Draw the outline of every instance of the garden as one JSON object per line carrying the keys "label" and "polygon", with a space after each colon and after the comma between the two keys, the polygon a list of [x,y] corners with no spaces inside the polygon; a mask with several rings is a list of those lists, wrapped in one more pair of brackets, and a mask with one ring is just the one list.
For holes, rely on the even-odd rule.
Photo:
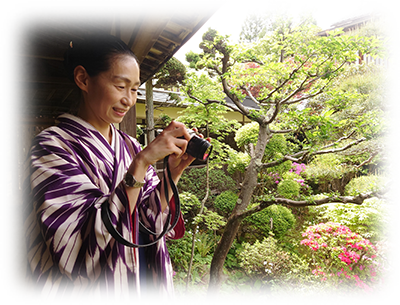
{"label": "garden", "polygon": [[[196,291],[202,294],[209,292],[231,292],[272,293],[282,291],[320,291],[324,290],[370,292],[384,285],[383,275],[388,267],[386,231],[387,218],[385,192],[389,180],[386,175],[385,152],[385,67],[381,65],[355,63],[360,54],[383,56],[382,38],[370,32],[344,33],[339,30],[324,36],[317,35],[318,29],[311,22],[303,22],[297,25],[286,19],[278,19],[252,42],[234,44],[211,28],[204,34],[200,54],[187,53],[189,65],[182,89],[186,96],[186,107],[178,119],[191,127],[196,127],[207,137],[211,138],[214,149],[209,161],[202,167],[189,169],[183,175],[178,185],[186,229],[185,236],[179,240],[168,240],[168,247],[174,270],[175,287],[178,295]],[[227,120],[223,115],[232,110],[238,111],[252,122],[244,124]],[[256,107],[246,108],[242,102],[247,96]]]}

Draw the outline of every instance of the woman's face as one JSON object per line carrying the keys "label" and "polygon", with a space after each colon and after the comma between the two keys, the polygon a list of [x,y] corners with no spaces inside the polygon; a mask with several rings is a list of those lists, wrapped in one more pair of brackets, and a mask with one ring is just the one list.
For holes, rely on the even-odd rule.
{"label": "woman's face", "polygon": [[84,92],[84,103],[80,113],[81,117],[98,129],[109,127],[109,123],[120,123],[129,109],[136,103],[137,97],[137,91],[140,85],[140,74],[139,67],[135,59],[128,55],[119,55],[110,59],[110,69],[97,75],[92,77],[88,76],[88,84],[86,92]]}

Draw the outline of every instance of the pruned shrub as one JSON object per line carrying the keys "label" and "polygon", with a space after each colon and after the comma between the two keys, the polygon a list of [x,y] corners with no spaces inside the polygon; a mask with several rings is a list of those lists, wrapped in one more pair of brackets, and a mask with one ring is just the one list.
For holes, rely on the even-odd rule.
{"label": "pruned shrub", "polygon": [[220,214],[226,216],[230,214],[235,206],[236,203],[238,199],[238,195],[235,192],[231,191],[227,191],[223,192],[215,198],[214,202],[214,206]]}
{"label": "pruned shrub", "polygon": [[277,190],[279,194],[285,198],[292,199],[294,199],[299,196],[300,192],[301,185],[297,182],[292,179],[283,179],[278,185]]}
{"label": "pruned shrub", "polygon": [[246,218],[245,222],[256,229],[255,231],[259,231],[263,236],[268,236],[270,232],[278,239],[284,236],[294,225],[296,220],[290,209],[280,205],[272,205]]}
{"label": "pruned shrub", "polygon": [[[181,177],[178,186],[180,193],[185,191],[191,193],[201,200],[205,197],[206,193],[206,167],[202,168],[194,168],[184,172]],[[216,196],[224,191],[231,190],[237,190],[236,183],[233,179],[222,170],[218,169],[213,169],[209,171],[210,193],[208,202],[212,202]]]}
{"label": "pruned shrub", "polygon": [[346,195],[355,196],[361,193],[364,193],[377,191],[382,187],[384,182],[384,178],[380,176],[373,175],[370,175],[366,176],[361,176],[353,179],[346,185],[345,189],[345,193]]}

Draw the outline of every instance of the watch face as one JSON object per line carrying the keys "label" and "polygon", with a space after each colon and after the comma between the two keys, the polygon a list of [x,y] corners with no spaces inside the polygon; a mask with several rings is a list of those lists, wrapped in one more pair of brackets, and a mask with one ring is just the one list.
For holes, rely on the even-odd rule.
{"label": "watch face", "polygon": [[132,174],[128,173],[126,173],[124,180],[124,182],[127,187],[131,187],[136,188],[143,187],[144,183],[145,184],[144,182],[140,182],[136,181],[136,180]]}
{"label": "watch face", "polygon": [[135,181],[134,180],[133,176],[129,173],[127,173],[125,177],[125,182],[128,186],[132,187],[133,186]]}

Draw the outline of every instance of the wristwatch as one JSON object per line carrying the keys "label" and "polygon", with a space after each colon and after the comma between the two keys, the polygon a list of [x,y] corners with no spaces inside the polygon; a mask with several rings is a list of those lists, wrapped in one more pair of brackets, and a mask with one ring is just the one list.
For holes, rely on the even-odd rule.
{"label": "wristwatch", "polygon": [[137,181],[133,175],[128,172],[127,172],[123,180],[123,182],[126,187],[133,188],[140,188],[144,186],[145,182],[146,181],[141,182]]}

